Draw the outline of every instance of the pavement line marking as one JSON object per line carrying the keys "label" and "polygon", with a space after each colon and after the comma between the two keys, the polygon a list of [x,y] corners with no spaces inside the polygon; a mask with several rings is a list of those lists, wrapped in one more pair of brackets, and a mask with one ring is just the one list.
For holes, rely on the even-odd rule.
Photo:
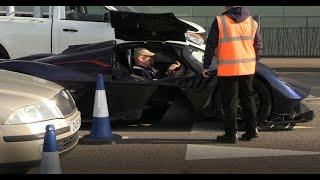
{"label": "pavement line marking", "polygon": [[252,148],[240,147],[221,146],[211,145],[200,145],[188,144],[187,147],[186,155],[185,156],[185,160],[190,160],[213,159],[223,159],[234,158],[257,157],[262,157],[283,156],[306,155],[316,155],[320,154],[320,152],[300,151],[273,149]]}
{"label": "pavement line marking", "polygon": [[294,129],[308,129],[313,128],[315,127],[303,126],[297,126],[297,125],[292,128]]}
{"label": "pavement line marking", "polygon": [[312,95],[313,94],[311,94],[306,97],[307,98],[302,99],[302,101],[307,100],[307,101],[310,100],[320,100],[320,97]]}
{"label": "pavement line marking", "polygon": [[[209,145],[204,145],[188,144],[185,157],[185,160],[189,160],[212,159],[220,159],[233,158],[256,157],[260,157],[281,156],[304,155],[315,155],[320,154],[320,152],[300,151],[289,150],[273,149],[254,148],[238,147],[223,146]],[[195,122],[192,127],[191,134],[193,133],[208,132],[212,132],[216,131],[223,132],[223,127],[217,127],[218,124],[213,122]],[[294,129],[313,128],[315,127],[299,126],[295,126]]]}
{"label": "pavement line marking", "polygon": [[304,103],[302,102],[311,103],[319,103],[320,101],[320,97],[312,97],[310,98],[308,97],[304,99],[303,98],[301,102]]}

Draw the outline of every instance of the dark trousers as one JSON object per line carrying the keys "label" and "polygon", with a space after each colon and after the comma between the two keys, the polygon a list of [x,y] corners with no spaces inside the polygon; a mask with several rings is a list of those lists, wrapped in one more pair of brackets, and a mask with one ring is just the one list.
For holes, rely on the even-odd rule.
{"label": "dark trousers", "polygon": [[243,75],[245,76],[218,77],[219,84],[221,92],[221,97],[223,105],[223,108],[225,116],[224,126],[226,135],[232,135],[237,133],[237,123],[236,119],[237,117],[238,102],[239,98],[242,109],[245,123],[245,131],[247,132],[254,131],[257,126],[256,115],[256,107],[254,97],[253,83],[253,79],[254,75]]}

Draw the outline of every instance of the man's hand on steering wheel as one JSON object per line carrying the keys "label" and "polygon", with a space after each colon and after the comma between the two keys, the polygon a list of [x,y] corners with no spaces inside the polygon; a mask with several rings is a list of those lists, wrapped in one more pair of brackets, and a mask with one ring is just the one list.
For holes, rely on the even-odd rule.
{"label": "man's hand on steering wheel", "polygon": [[171,65],[170,66],[168,70],[169,74],[173,73],[179,68],[180,68],[181,65],[180,62],[176,61],[177,62]]}

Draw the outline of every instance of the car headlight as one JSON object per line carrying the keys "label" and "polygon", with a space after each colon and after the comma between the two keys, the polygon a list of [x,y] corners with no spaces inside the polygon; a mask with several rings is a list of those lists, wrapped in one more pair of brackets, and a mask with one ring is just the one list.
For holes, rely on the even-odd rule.
{"label": "car headlight", "polygon": [[186,40],[192,42],[196,44],[201,45],[205,43],[204,37],[199,34],[190,32],[186,33],[185,34]]}
{"label": "car headlight", "polygon": [[61,90],[59,93],[49,100],[53,101],[64,117],[66,117],[68,116],[77,110],[77,108],[75,103],[73,99],[71,94],[66,90]]}
{"label": "car headlight", "polygon": [[53,119],[63,118],[62,114],[56,105],[54,101],[48,100],[46,100],[41,103],[20,108],[11,113],[9,117],[6,121],[5,124],[20,124],[38,122]]}

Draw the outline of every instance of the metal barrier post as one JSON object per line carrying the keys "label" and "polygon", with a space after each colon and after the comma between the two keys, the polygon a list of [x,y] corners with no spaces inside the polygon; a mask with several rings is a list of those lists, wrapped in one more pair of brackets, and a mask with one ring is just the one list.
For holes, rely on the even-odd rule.
{"label": "metal barrier post", "polygon": [[15,16],[15,10],[14,6],[7,6],[6,16]]}

